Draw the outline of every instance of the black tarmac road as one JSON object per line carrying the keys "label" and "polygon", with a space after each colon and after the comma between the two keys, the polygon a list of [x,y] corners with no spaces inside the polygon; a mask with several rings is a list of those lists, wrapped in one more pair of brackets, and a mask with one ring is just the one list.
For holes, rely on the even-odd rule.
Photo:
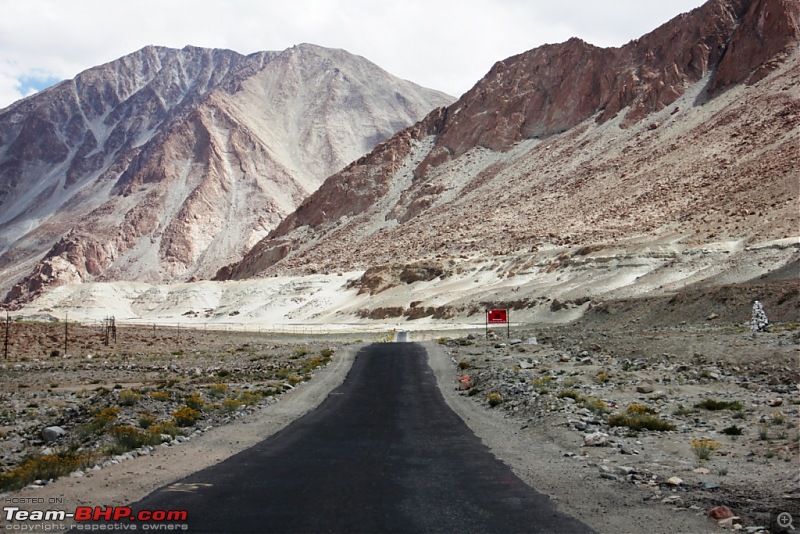
{"label": "black tarmac road", "polygon": [[188,510],[188,531],[221,533],[314,532],[502,532],[591,533],[587,525],[556,511],[551,501],[522,482],[505,464],[497,460],[443,400],[423,346],[415,343],[386,343],[367,346],[359,352],[347,379],[319,407],[261,443],[225,461],[157,491],[132,506],[134,510]]}

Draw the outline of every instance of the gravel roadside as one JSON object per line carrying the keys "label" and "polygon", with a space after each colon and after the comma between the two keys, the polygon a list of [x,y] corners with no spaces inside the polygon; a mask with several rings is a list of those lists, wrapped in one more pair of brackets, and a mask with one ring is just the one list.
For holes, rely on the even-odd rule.
{"label": "gravel roadside", "polygon": [[448,355],[438,343],[430,341],[423,344],[429,353],[429,361],[446,402],[466,423],[484,443],[524,481],[552,498],[561,510],[573,515],[600,532],[640,534],[644,532],[655,533],[690,533],[719,532],[720,528],[702,513],[644,502],[640,491],[633,486],[614,483],[598,478],[595,469],[587,470],[585,464],[592,459],[569,455],[581,445],[578,434],[558,427],[530,426],[523,428],[508,419],[501,411],[488,409],[476,410],[474,402],[457,389],[456,370]]}

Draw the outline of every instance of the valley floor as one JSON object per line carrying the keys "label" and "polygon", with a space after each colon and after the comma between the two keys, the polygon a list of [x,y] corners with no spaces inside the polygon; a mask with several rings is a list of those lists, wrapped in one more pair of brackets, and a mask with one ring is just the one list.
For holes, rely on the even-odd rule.
{"label": "valley floor", "polygon": [[[707,514],[714,506],[728,506],[750,533],[769,528],[781,511],[800,519],[800,367],[798,361],[800,326],[785,321],[774,325],[771,332],[752,335],[744,325],[703,321],[674,326],[631,323],[632,316],[616,316],[618,326],[586,320],[583,324],[513,327],[510,338],[485,339],[483,327],[468,331],[411,332],[411,341],[424,342],[444,397],[492,451],[534,487],[552,497],[560,508],[603,532],[712,532],[721,529]],[[123,505],[167,483],[247,448],[317,405],[345,376],[361,343],[387,340],[391,333],[312,335],[138,329],[118,331],[118,344],[106,346],[102,331],[74,326],[68,358],[58,352],[64,325],[34,324],[25,335],[29,355],[16,354],[0,368],[3,402],[0,450],[7,474],[28,452],[56,452],[61,446],[42,442],[41,428],[59,424],[68,432],[63,444],[80,436],[83,447],[101,454],[116,444],[113,433],[97,426],[99,413],[116,406],[115,424],[141,429],[142,414],[164,423],[181,407],[193,404],[203,415],[199,421],[158,437],[160,444],[140,446],[126,453],[119,450],[51,483],[42,482],[4,496],[62,498],[66,507]],[[610,425],[612,416],[648,414],[674,428],[663,432]],[[462,375],[469,375],[472,388],[459,390]],[[498,394],[496,406],[489,405],[490,393]]]}

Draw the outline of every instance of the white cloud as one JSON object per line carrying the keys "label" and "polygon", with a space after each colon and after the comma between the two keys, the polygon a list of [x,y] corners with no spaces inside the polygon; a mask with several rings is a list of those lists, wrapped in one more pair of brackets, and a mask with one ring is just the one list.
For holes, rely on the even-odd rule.
{"label": "white cloud", "polygon": [[0,108],[21,97],[21,78],[39,72],[61,79],[72,78],[85,69],[113,60],[150,44],[181,48],[186,45],[232,49],[244,54],[264,50],[281,50],[303,42],[344,49],[363,56],[400,77],[459,96],[477,82],[496,61],[549,42],[561,42],[575,35],[599,46],[619,46],[654,29],[676,15],[699,6],[702,0],[619,0],[604,2],[593,0],[379,0],[116,0],[0,0]]}

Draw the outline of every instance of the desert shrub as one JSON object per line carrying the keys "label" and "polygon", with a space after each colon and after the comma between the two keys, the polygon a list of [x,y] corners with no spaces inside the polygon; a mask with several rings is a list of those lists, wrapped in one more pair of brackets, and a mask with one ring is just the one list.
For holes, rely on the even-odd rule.
{"label": "desert shrub", "polygon": [[287,379],[294,371],[290,368],[282,368],[277,371],[276,376],[278,379],[283,380]]}
{"label": "desert shrub", "polygon": [[111,434],[116,443],[108,450],[113,454],[119,454],[147,445],[154,445],[160,443],[160,434],[156,434],[152,432],[144,432],[130,426],[118,426],[111,429]]}
{"label": "desert shrub", "polygon": [[540,393],[545,393],[549,391],[551,384],[553,380],[553,376],[549,375],[545,375],[531,381],[531,385]]}
{"label": "desert shrub", "polygon": [[65,476],[93,462],[94,458],[90,453],[83,451],[68,450],[46,455],[36,455],[28,456],[15,466],[0,475],[0,491],[17,490],[37,480],[50,480]]}
{"label": "desert shrub", "polygon": [[309,354],[309,350],[307,348],[303,347],[299,347],[294,350],[292,358],[295,359],[305,356]]}
{"label": "desert shrub", "polygon": [[261,396],[257,393],[253,392],[245,391],[239,394],[237,400],[238,404],[251,405],[257,404],[261,400]]}
{"label": "desert shrub", "polygon": [[155,422],[155,417],[149,413],[144,412],[139,414],[137,421],[140,428],[147,429],[151,427]]}
{"label": "desert shrub", "polygon": [[154,400],[165,402],[170,400],[171,396],[168,392],[159,391],[155,391],[155,392],[150,393],[150,398]]}
{"label": "desert shrub", "polygon": [[721,401],[711,398],[707,398],[695,405],[696,407],[705,409],[710,411],[729,410],[737,411],[742,410],[743,406],[741,402],[737,401]]}
{"label": "desert shrub", "polygon": [[328,359],[332,358],[334,354],[334,350],[329,348],[325,348],[327,349],[323,349],[320,351],[320,355],[324,358],[328,358]]}
{"label": "desert shrub", "polygon": [[463,359],[459,361],[458,365],[459,369],[463,370],[468,368],[470,365],[468,361]]}
{"label": "desert shrub", "polygon": [[199,393],[196,392],[191,395],[185,399],[185,404],[190,408],[201,412],[205,404],[205,400],[201,397]]}
{"label": "desert shrub", "polygon": [[331,357],[315,357],[311,359],[303,365],[301,369],[301,373],[307,374],[319,367],[325,366],[331,361]]}
{"label": "desert shrub", "polygon": [[580,401],[581,397],[580,393],[576,390],[572,389],[563,389],[557,394],[558,398],[570,398],[576,401]]}
{"label": "desert shrub", "polygon": [[135,391],[131,390],[120,391],[118,398],[118,401],[121,406],[131,406],[137,403],[140,399],[141,395]]}
{"label": "desert shrub", "polygon": [[229,413],[236,411],[242,404],[236,399],[225,399],[222,403],[222,410]]}
{"label": "desert shrub", "polygon": [[617,414],[609,416],[608,421],[609,426],[614,427],[627,427],[633,430],[671,431],[677,429],[673,423],[662,419],[656,415],[650,414],[629,414]]}
{"label": "desert shrub", "polygon": [[289,377],[289,383],[294,386],[304,381],[304,378],[300,376],[296,375],[293,375]]}
{"label": "desert shrub", "polygon": [[778,412],[773,415],[772,419],[772,423],[776,425],[783,425],[786,421],[785,415],[782,413]]}
{"label": "desert shrub", "polygon": [[723,429],[722,432],[723,434],[733,436],[738,436],[743,434],[743,432],[742,428],[741,428],[736,425],[732,425]]}
{"label": "desert shrub", "polygon": [[595,376],[595,382],[600,383],[606,383],[610,379],[610,375],[608,373],[604,372],[600,372],[599,374]]}
{"label": "desert shrub", "polygon": [[488,404],[492,407],[496,406],[502,402],[502,398],[500,394],[498,393],[491,393],[487,396],[487,400]]}
{"label": "desert shrub", "polygon": [[80,440],[85,440],[93,436],[103,434],[117,419],[119,411],[119,407],[107,407],[96,410],[90,421],[85,424],[76,427],[76,434]]}
{"label": "desert shrub", "polygon": [[562,386],[566,388],[572,388],[580,383],[580,379],[575,376],[571,376],[566,378],[562,381]]}
{"label": "desert shrub", "polygon": [[258,394],[263,397],[271,397],[276,395],[280,392],[274,387],[266,387],[260,390],[259,389]]}
{"label": "desert shrub", "polygon": [[602,415],[610,412],[610,408],[606,402],[596,398],[592,397],[583,397],[577,402],[583,407],[598,415]]}
{"label": "desert shrub", "polygon": [[642,404],[634,403],[627,408],[626,413],[631,414],[650,414],[652,415],[657,413],[654,409]]}
{"label": "desert shrub", "polygon": [[150,426],[149,432],[154,435],[168,435],[173,438],[178,435],[178,428],[174,422],[168,421],[163,421]]}
{"label": "desert shrub", "polygon": [[108,425],[112,423],[117,419],[119,412],[119,407],[107,407],[97,410],[93,416],[93,420],[101,424]]}
{"label": "desert shrub", "polygon": [[668,421],[664,420],[657,416],[655,410],[643,404],[634,403],[629,405],[625,412],[621,414],[611,415],[608,420],[609,426],[624,426],[636,431],[644,430],[661,431],[666,431],[675,430],[675,425]]}
{"label": "desert shrub", "polygon": [[186,427],[194,425],[201,417],[201,412],[188,406],[184,406],[172,412],[175,423],[180,427]]}
{"label": "desert shrub", "polygon": [[721,445],[719,442],[705,438],[700,439],[693,439],[690,446],[693,453],[697,459],[701,461],[708,460],[715,450],[719,449]]}
{"label": "desert shrub", "polygon": [[228,384],[216,383],[218,384],[213,384],[209,387],[208,394],[213,398],[220,398],[225,396],[228,390]]}

